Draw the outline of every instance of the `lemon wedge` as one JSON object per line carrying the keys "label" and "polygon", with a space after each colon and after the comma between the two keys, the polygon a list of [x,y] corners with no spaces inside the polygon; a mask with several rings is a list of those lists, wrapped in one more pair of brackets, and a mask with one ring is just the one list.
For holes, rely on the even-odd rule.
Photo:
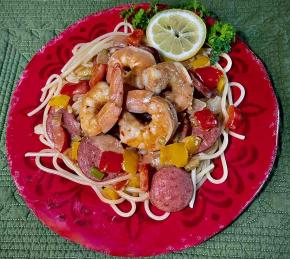
{"label": "lemon wedge", "polygon": [[196,54],[204,44],[206,37],[206,25],[200,17],[194,13],[186,10],[176,9],[172,9],[168,10],[162,11],[152,17],[147,28],[146,35],[149,45],[160,51],[161,54],[167,58],[177,61],[182,61],[188,59]]}

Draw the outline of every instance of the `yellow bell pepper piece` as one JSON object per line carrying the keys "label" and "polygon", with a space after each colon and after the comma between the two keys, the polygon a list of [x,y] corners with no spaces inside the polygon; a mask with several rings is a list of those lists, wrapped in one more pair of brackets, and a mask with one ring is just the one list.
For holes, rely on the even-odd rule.
{"label": "yellow bell pepper piece", "polygon": [[201,143],[201,139],[198,137],[192,136],[188,136],[186,137],[181,141],[183,142],[185,146],[188,151],[189,154],[193,154],[196,153]]}
{"label": "yellow bell pepper piece", "polygon": [[53,107],[60,108],[66,108],[69,102],[70,98],[69,96],[65,95],[59,95],[54,97],[49,101],[49,105]]}
{"label": "yellow bell pepper piece", "polygon": [[118,194],[113,188],[109,187],[104,187],[101,192],[102,192],[103,196],[106,198],[111,200],[115,200],[119,199],[119,195]]}
{"label": "yellow bell pepper piece", "polygon": [[128,186],[130,187],[139,188],[140,186],[140,180],[138,175],[134,175],[129,179]]}
{"label": "yellow bell pepper piece", "polygon": [[123,170],[131,174],[136,174],[138,167],[139,156],[135,151],[130,149],[126,149],[123,154]]}
{"label": "yellow bell pepper piece", "polygon": [[175,143],[173,144],[172,144],[161,147],[160,152],[160,161],[161,165],[174,165],[177,167],[183,167],[187,164],[188,160],[188,151],[186,147],[185,148],[185,143]]}
{"label": "yellow bell pepper piece", "polygon": [[78,149],[80,144],[81,143],[77,141],[73,141],[71,145],[71,154],[70,152],[71,156],[72,161],[73,160],[77,160],[78,153]]}
{"label": "yellow bell pepper piece", "polygon": [[225,84],[225,80],[224,76],[221,76],[218,82],[217,86],[217,90],[219,95],[222,95],[224,88]]}
{"label": "yellow bell pepper piece", "polygon": [[210,59],[206,56],[202,55],[198,55],[196,59],[191,62],[191,67],[194,69],[200,68],[208,66],[210,66]]}

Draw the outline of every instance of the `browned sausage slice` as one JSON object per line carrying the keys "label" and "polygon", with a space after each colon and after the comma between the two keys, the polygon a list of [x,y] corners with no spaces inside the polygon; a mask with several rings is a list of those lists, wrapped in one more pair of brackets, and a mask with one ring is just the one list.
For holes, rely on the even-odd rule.
{"label": "browned sausage slice", "polygon": [[200,81],[194,73],[195,72],[189,71],[189,73],[191,77],[192,81],[192,85],[195,89],[206,97],[209,98],[216,96],[216,91],[213,91],[208,88],[204,83]]}
{"label": "browned sausage slice", "polygon": [[62,126],[62,114],[61,110],[56,110],[56,109],[52,107],[49,111],[46,123],[46,128],[48,135],[50,139],[54,144],[55,148],[59,151],[61,151],[65,150],[68,146],[68,140],[69,138],[67,133]]}
{"label": "browned sausage slice", "polygon": [[[84,174],[88,177],[93,180],[98,180],[90,174],[91,167],[99,167],[100,162],[103,153],[109,151],[122,154],[123,152],[123,147],[117,139],[112,136],[108,135],[98,135],[100,136],[88,137],[83,138],[80,144],[78,151],[78,163],[80,168]],[[118,174],[114,173],[107,172],[107,176],[101,180],[107,180],[118,176]]]}
{"label": "browned sausage slice", "polygon": [[191,179],[190,174],[183,170],[179,168],[173,167],[166,167],[159,170],[153,177],[150,192],[150,201],[159,209],[168,212],[173,212],[181,210],[186,207],[189,203],[192,197],[193,193],[193,185]]}
{"label": "browned sausage slice", "polygon": [[72,138],[76,136],[80,136],[81,135],[81,131],[80,122],[78,122],[73,114],[68,112],[66,109],[64,109],[62,110],[63,118],[63,122],[62,124],[63,126],[68,132]]}
{"label": "browned sausage slice", "polygon": [[192,135],[195,136],[200,137],[202,140],[200,147],[199,146],[198,152],[202,152],[206,150],[212,146],[217,141],[221,134],[221,128],[220,126],[213,128],[209,130],[204,130],[199,126],[193,126],[192,129]]}

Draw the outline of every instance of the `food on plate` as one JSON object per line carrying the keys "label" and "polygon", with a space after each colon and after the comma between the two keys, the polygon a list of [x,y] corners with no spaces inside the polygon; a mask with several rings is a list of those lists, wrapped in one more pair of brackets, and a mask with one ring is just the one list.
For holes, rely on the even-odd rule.
{"label": "food on plate", "polygon": [[[133,7],[123,10],[121,14],[124,20],[117,24],[114,30],[98,37],[90,42],[77,44],[72,51],[73,55],[58,74],[51,75],[41,90],[40,105],[27,115],[31,116],[43,110],[42,122],[35,126],[34,131],[46,148],[40,151],[26,153],[25,157],[35,157],[35,163],[42,171],[60,176],[80,184],[90,186],[101,200],[110,205],[117,214],[123,217],[130,217],[136,212],[136,203],[143,203],[145,210],[149,217],[155,220],[165,220],[170,214],[193,206],[197,191],[207,179],[214,184],[221,184],[227,179],[228,169],[224,153],[228,145],[229,135],[242,139],[246,137],[235,132],[243,123],[242,113],[238,106],[246,95],[243,86],[236,82],[229,83],[227,75],[233,64],[228,53],[235,38],[235,32],[232,26],[218,22],[209,17],[204,7],[195,1],[194,3],[172,8],[154,3],[146,10]],[[223,173],[219,180],[213,177],[214,159],[221,159]],[[117,205],[127,200],[131,205],[130,211],[122,211]],[[239,98],[234,102],[231,87],[236,87],[240,92]],[[154,206],[165,213],[156,216],[149,206]],[[52,162],[50,167],[42,162],[42,157],[50,157]],[[218,62],[220,57],[225,60],[226,65],[221,66]]]}
{"label": "food on plate", "polygon": [[193,191],[193,187],[191,179],[189,174],[185,171],[179,168],[173,167],[164,167],[155,173],[153,177],[150,192],[150,202],[158,208],[164,211],[168,212],[172,212],[181,210],[185,208],[189,203],[192,197]]}

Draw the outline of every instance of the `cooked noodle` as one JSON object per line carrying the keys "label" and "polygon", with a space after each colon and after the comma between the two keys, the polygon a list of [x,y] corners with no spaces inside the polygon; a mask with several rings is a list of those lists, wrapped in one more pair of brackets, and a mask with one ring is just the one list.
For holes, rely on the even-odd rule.
{"label": "cooked noodle", "polygon": [[156,221],[160,221],[164,220],[169,217],[170,213],[169,212],[165,212],[162,216],[160,216],[153,214],[151,210],[150,209],[149,200],[145,200],[144,203],[144,207],[147,214],[150,218],[156,220]]}
{"label": "cooked noodle", "polygon": [[114,32],[118,32],[123,26],[124,28],[124,32],[127,33],[128,33],[128,29],[131,31],[129,32],[133,32],[134,29],[132,25],[125,20],[124,22],[121,22],[115,27]]}
{"label": "cooked noodle", "polygon": [[149,197],[147,192],[145,193],[139,193],[139,197],[136,197],[129,195],[122,191],[117,191],[117,193],[118,193],[120,197],[122,197],[127,200],[129,201],[136,202],[142,202],[148,199],[148,197]]}
{"label": "cooked noodle", "polygon": [[[232,98],[231,96],[231,99],[229,99],[229,103],[230,101],[231,103],[232,104],[236,107],[242,102],[245,96],[245,90],[244,88],[240,83],[236,82],[232,82],[228,84],[230,85],[229,86],[230,88],[234,86],[234,87],[238,87],[240,91],[240,95],[238,99],[239,100],[236,100],[233,104]],[[231,95],[231,89],[229,89],[230,97]]]}
{"label": "cooked noodle", "polygon": [[223,172],[223,174],[221,178],[219,179],[214,179],[209,172],[209,174],[207,174],[207,179],[211,182],[215,184],[220,184],[224,182],[227,178],[228,174],[228,169],[226,161],[224,154],[224,151],[220,156],[222,164]]}
{"label": "cooked noodle", "polygon": [[126,212],[121,211],[117,206],[118,205],[112,204],[111,205],[112,209],[119,215],[123,217],[129,217],[133,215],[135,213],[136,209],[136,203],[132,201],[129,201],[131,205],[131,207],[130,211]]}
{"label": "cooked noodle", "polygon": [[123,199],[122,197],[116,200],[113,200],[105,198],[102,194],[100,188],[96,187],[97,186],[92,186],[92,188],[95,192],[101,201],[107,204],[114,205],[119,204],[125,201],[124,197]]}
{"label": "cooked noodle", "polygon": [[228,54],[224,53],[223,52],[220,56],[224,58],[225,60],[226,58],[227,64],[223,69],[225,73],[228,73],[230,70],[232,66],[232,61]]}
{"label": "cooked noodle", "polygon": [[232,131],[227,132],[230,133],[228,134],[238,139],[243,140],[245,139],[245,136],[234,132]]}
{"label": "cooked noodle", "polygon": [[196,169],[193,169],[191,173],[191,178],[193,185],[193,195],[189,203],[189,207],[192,208],[193,208],[195,202],[196,192],[196,186],[197,180]]}

